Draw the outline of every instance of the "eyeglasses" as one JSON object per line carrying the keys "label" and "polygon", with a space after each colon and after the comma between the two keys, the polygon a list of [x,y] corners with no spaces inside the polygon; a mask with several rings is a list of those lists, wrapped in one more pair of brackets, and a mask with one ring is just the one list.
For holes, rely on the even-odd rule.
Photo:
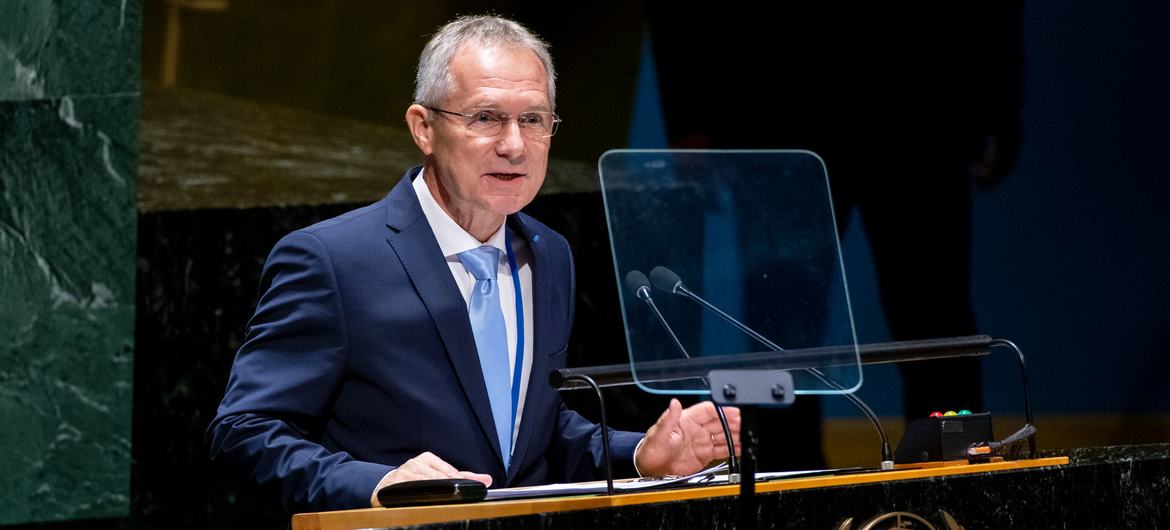
{"label": "eyeglasses", "polygon": [[[466,113],[453,112],[435,107],[425,107],[430,110],[441,113],[465,118],[464,127],[475,136],[487,137],[498,135],[513,117],[491,109],[473,109]],[[551,137],[556,133],[562,120],[555,113],[543,111],[526,111],[514,117],[522,134],[531,139],[541,139]]]}

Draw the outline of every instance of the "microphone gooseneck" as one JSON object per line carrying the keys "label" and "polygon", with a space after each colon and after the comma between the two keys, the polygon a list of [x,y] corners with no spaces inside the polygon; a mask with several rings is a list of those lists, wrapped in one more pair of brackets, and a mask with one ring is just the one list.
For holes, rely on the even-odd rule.
{"label": "microphone gooseneck", "polygon": [[[650,281],[655,288],[668,293],[683,296],[715,314],[744,333],[775,352],[785,352],[783,348],[686,288],[679,276],[668,268],[657,265],[650,273]],[[845,388],[816,368],[805,368],[804,371],[812,375],[828,386],[842,392],[843,396],[857,406],[875,427],[881,439],[881,451],[882,455],[881,468],[885,470],[893,469],[893,455],[887,435],[876,414],[859,398],[850,393],[845,393]]]}
{"label": "microphone gooseneck", "polygon": [[[644,301],[651,309],[660,325],[664,328],[678,351],[687,359],[691,357],[661,312],[657,307],[650,293],[650,283],[642,272],[636,270],[632,270],[624,277],[627,288],[634,292],[635,296]],[[728,448],[728,466],[729,476],[733,477],[739,475],[739,466],[735,454],[733,437],[724,412],[721,406],[715,404],[714,406],[723,431]],[[708,381],[703,376],[704,385]]]}

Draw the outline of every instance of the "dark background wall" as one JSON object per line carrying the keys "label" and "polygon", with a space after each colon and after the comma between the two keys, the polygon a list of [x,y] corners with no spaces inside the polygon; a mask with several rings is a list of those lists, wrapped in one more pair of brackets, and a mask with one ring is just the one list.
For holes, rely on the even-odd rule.
{"label": "dark background wall", "polygon": [[1087,1],[1055,4],[1025,3],[1023,149],[1017,170],[1004,186],[976,201],[974,295],[984,327],[998,334],[1017,338],[1035,353],[1038,406],[1048,411],[1134,413],[1170,410],[1170,388],[1161,376],[1170,366],[1170,225],[1164,217],[1170,206],[1170,166],[1164,157],[1170,142],[1170,70],[1160,67],[1162,51],[1170,50],[1170,36],[1159,29],[1170,19],[1170,5],[1150,1],[1109,7]]}
{"label": "dark background wall", "polygon": [[[1170,411],[1170,394],[1160,379],[1170,362],[1170,254],[1164,250],[1170,239],[1170,225],[1162,218],[1170,202],[1170,166],[1162,157],[1170,143],[1170,74],[1160,66],[1163,50],[1170,49],[1170,39],[1156,28],[1170,17],[1167,7],[1152,2],[1106,7],[1087,2],[1048,5],[1030,1],[1021,8],[1021,154],[1011,173],[996,188],[973,195],[973,231],[972,294],[980,332],[1017,341],[1029,355],[1033,376],[1035,407],[1048,414],[1138,414]],[[854,211],[842,241],[859,341],[868,342],[890,340],[880,305],[872,257],[860,217]],[[645,48],[630,142],[637,147],[662,147],[668,145],[660,93],[670,91],[653,77],[655,57]],[[986,361],[985,393],[991,410],[1018,411],[1018,383],[1012,358],[1005,356]],[[898,374],[891,366],[866,369],[866,385],[860,392],[881,414],[897,415],[901,406]],[[912,143],[875,162],[872,178],[881,179],[923,156]],[[853,416],[848,404],[826,400],[827,415]],[[786,83],[786,60],[774,61],[778,82]],[[986,70],[972,63],[967,71],[973,76],[985,75]],[[753,119],[763,119],[776,103],[767,103]],[[1010,39],[1010,35],[991,35],[991,40]],[[1170,435],[1163,429],[1153,437]]]}
{"label": "dark background wall", "polygon": [[[1117,424],[1083,426],[1086,436],[1099,429],[1118,429],[1117,435],[1152,440],[1170,438],[1166,424],[1140,418],[1170,410],[1170,389],[1162,376],[1170,366],[1170,228],[1164,217],[1170,206],[1170,163],[1164,160],[1170,141],[1170,70],[1161,67],[1163,51],[1170,50],[1170,36],[1157,29],[1170,20],[1170,8],[1156,1],[1106,6],[1091,2],[1025,3],[1023,8],[1022,137],[1019,163],[997,188],[973,196],[973,232],[972,295],[980,331],[1016,341],[1030,357],[1035,408],[1047,415],[1103,414],[1130,418]],[[854,224],[843,242],[861,340],[881,340],[885,335],[862,234]],[[985,362],[985,389],[991,411],[1019,411],[1018,383],[1011,357],[1005,354]],[[879,390],[896,381],[894,371],[867,371],[864,395],[877,401],[879,411],[897,410],[893,394]],[[913,145],[894,156],[914,160]],[[830,404],[830,414],[849,413]]]}
{"label": "dark background wall", "polygon": [[[1170,89],[1170,74],[1160,66],[1162,50],[1170,49],[1170,39],[1156,28],[1170,17],[1170,9],[1152,2],[1106,7],[1089,2],[1048,5],[1029,1],[1021,8],[1021,151],[1016,165],[999,186],[973,196],[972,295],[980,332],[1013,339],[1025,349],[1032,366],[1035,407],[1048,414],[1150,414],[1170,410],[1170,396],[1160,378],[1170,362],[1170,283],[1165,276],[1170,267],[1170,225],[1162,218],[1170,202],[1170,166],[1161,158],[1170,142],[1170,106],[1163,95]],[[859,339],[865,343],[890,339],[879,304],[873,260],[860,218],[854,213],[842,240]],[[667,145],[659,92],[669,92],[649,76],[640,81],[630,142],[642,148]],[[1019,411],[1018,379],[1010,356],[989,358],[984,386],[990,410]],[[897,415],[901,405],[897,372],[888,366],[867,369],[863,394],[881,414]],[[882,179],[923,158],[915,143],[906,143],[874,163],[871,178]],[[1167,437],[1166,427],[1131,418],[1132,436]],[[791,61],[781,56],[772,63],[780,83],[789,83]],[[852,416],[854,411],[841,401],[827,400],[826,413],[832,416]],[[961,65],[972,78],[988,74],[987,65]],[[842,92],[864,97],[864,87],[845,87]],[[1011,35],[983,35],[993,42],[1010,39]],[[898,27],[929,23],[929,12],[920,19]],[[890,134],[905,134],[894,125]],[[1157,432],[1137,433],[1154,426]]]}

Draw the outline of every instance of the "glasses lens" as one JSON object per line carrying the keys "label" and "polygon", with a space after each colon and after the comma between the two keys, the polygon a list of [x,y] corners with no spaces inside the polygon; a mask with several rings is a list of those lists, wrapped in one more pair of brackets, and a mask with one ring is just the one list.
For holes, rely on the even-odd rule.
{"label": "glasses lens", "polygon": [[[521,132],[527,137],[536,139],[550,137],[555,134],[560,120],[552,112],[536,111],[521,113],[516,118],[517,124]],[[467,130],[479,136],[493,136],[500,133],[511,118],[494,110],[486,109],[475,109],[465,114]]]}
{"label": "glasses lens", "polygon": [[517,121],[522,131],[528,136],[532,138],[543,138],[552,136],[556,131],[558,120],[555,114],[549,112],[537,111],[522,113],[517,119]]}
{"label": "glasses lens", "polygon": [[489,110],[473,110],[467,116],[468,120],[467,125],[468,130],[478,135],[485,136],[491,136],[499,133],[505,120],[496,112]]}

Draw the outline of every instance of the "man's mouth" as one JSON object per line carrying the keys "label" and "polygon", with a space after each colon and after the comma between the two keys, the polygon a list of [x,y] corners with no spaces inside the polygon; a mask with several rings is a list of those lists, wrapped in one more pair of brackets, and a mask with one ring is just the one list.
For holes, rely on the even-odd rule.
{"label": "man's mouth", "polygon": [[521,173],[488,173],[488,175],[494,178],[501,180],[507,181],[522,177],[525,175]]}

